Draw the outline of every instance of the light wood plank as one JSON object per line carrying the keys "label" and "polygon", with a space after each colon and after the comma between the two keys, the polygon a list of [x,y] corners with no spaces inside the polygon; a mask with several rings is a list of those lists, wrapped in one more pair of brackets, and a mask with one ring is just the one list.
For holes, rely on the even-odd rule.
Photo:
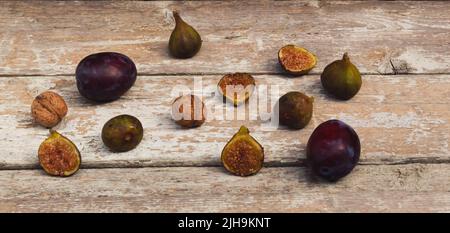
{"label": "light wood plank", "polygon": [[[111,2],[89,1],[74,2],[32,1],[1,1],[0,6],[0,75],[21,74],[73,74],[79,61],[89,54],[101,51],[115,51],[127,54],[136,62],[140,73],[147,74],[202,73],[220,73],[242,71],[257,73],[280,73],[276,55],[279,48],[288,43],[300,44],[318,55],[319,63],[312,73],[320,73],[325,65],[339,58],[347,51],[363,73],[450,73],[450,45],[450,3],[430,1],[425,2],[331,1],[294,1],[270,2],[262,1],[214,2]],[[203,47],[198,55],[192,59],[180,60],[169,58],[167,50],[168,39],[174,25],[171,15],[173,9],[179,9],[184,19],[198,29],[203,39]]]}
{"label": "light wood plank", "polygon": [[408,165],[371,165],[357,166],[351,174],[337,183],[328,183],[321,181],[309,174],[308,169],[297,167],[273,168],[264,168],[257,175],[245,178],[229,175],[222,167],[185,168],[99,169],[83,169],[70,178],[58,178],[46,176],[41,170],[0,171],[0,186],[9,188],[0,188],[0,212],[450,212],[450,165],[446,164],[425,165],[421,164],[410,164]]}
{"label": "light wood plank", "polygon": [[[366,75],[360,93],[350,101],[337,101],[327,96],[321,88],[319,77],[313,75],[300,78],[287,78],[275,75],[255,75],[258,87],[277,84],[281,94],[293,90],[299,90],[315,97],[313,120],[305,129],[297,131],[267,128],[269,122],[245,118],[245,112],[239,111],[240,116],[247,120],[218,120],[223,115],[219,110],[234,109],[231,104],[223,104],[220,97],[208,97],[204,99],[208,108],[216,107],[215,113],[210,115],[207,122],[200,128],[185,130],[177,127],[171,119],[170,105],[175,96],[171,96],[172,88],[177,85],[193,88],[195,79],[201,77],[185,76],[140,76],[134,86],[127,94],[117,101],[105,104],[95,104],[87,101],[79,95],[73,77],[0,77],[0,116],[0,146],[1,150],[0,167],[4,169],[30,168],[37,167],[37,151],[39,144],[49,135],[47,130],[33,123],[30,112],[30,106],[33,99],[37,94],[48,89],[58,92],[68,101],[69,114],[56,129],[73,140],[81,151],[83,158],[83,167],[130,167],[153,166],[202,166],[219,165],[220,151],[242,123],[249,126],[252,134],[265,148],[266,156],[266,165],[270,166],[302,164],[305,157],[305,145],[313,129],[322,122],[334,118],[338,118],[353,126],[360,136],[362,144],[361,164],[384,164],[418,162],[431,163],[449,162],[450,123],[450,75],[412,75],[378,76]],[[136,149],[125,153],[110,153],[100,139],[101,128],[105,122],[116,115],[125,113],[134,115],[142,121],[144,128],[144,139]],[[195,93],[206,95],[214,91],[220,75],[202,76],[203,93]]]}

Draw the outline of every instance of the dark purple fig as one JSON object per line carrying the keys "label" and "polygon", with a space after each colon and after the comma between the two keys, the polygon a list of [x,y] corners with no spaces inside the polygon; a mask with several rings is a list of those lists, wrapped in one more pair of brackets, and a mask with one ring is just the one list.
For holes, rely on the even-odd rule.
{"label": "dark purple fig", "polygon": [[356,66],[351,63],[349,57],[347,53],[345,53],[342,60],[337,60],[326,66],[321,76],[321,81],[322,85],[326,91],[337,98],[342,100],[346,100],[350,99],[357,94],[361,87],[362,83],[361,76],[359,71]]}
{"label": "dark purple fig", "polygon": [[102,139],[104,143],[111,151],[118,152],[125,152],[134,149],[141,141],[143,137],[143,128],[141,123],[136,117],[128,115],[119,115],[107,121],[103,127],[102,132]]}
{"label": "dark purple fig", "polygon": [[306,150],[308,163],[311,166],[314,173],[323,178],[330,181],[335,181],[345,176],[351,172],[359,160],[361,147],[359,137],[352,127],[339,120],[329,120],[319,125],[313,132],[308,141]]}
{"label": "dark purple fig", "polygon": [[51,135],[45,140],[41,144],[38,151],[39,162],[41,166],[47,174],[55,176],[67,177],[72,175],[78,171],[81,163],[81,156],[79,151],[74,143],[67,138],[57,132],[53,130],[50,130]]}
{"label": "dark purple fig", "polygon": [[80,94],[88,99],[99,102],[106,102],[115,100],[119,98],[132,87],[136,80],[137,72],[134,62],[128,57],[122,54],[113,52],[103,52],[90,55],[84,58],[78,65],[76,69],[76,76],[77,86]]}
{"label": "dark purple fig", "polygon": [[287,93],[280,98],[277,104],[278,109],[279,123],[288,127],[292,129],[301,129],[305,127],[310,121],[312,117],[313,111],[313,105],[314,99],[313,97],[309,97],[302,93],[297,91],[293,91]]}
{"label": "dark purple fig", "polygon": [[174,11],[173,14],[175,21],[176,25],[174,29],[171,34],[169,41],[169,50],[171,55],[177,58],[188,58],[192,57],[197,54],[201,47],[202,43],[201,37],[197,31],[191,26],[182,20],[178,12]]}

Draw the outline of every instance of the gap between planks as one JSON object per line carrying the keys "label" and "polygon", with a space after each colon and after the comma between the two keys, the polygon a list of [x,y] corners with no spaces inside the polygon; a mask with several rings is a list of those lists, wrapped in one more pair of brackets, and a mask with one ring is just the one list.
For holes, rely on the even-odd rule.
{"label": "gap between planks", "polygon": [[[223,75],[230,74],[225,72],[218,73],[210,72],[212,73],[205,72],[201,72],[197,73],[193,72],[194,73],[138,73],[137,76],[141,77],[170,76],[204,76],[219,75]],[[367,72],[365,73],[361,73],[362,76],[422,76],[427,76],[446,75],[450,75],[450,73],[407,73],[387,74],[376,72]],[[293,76],[288,74],[284,72],[245,72],[252,75],[279,75],[289,79],[296,78],[300,78],[310,76],[314,76],[321,75],[321,72],[310,72],[306,74],[298,76]],[[18,77],[16,78],[25,77],[59,77],[57,76],[64,77],[70,77],[75,76],[75,73],[71,74],[47,74],[49,75],[41,74],[0,74],[0,78],[5,77],[5,78]]]}
{"label": "gap between planks", "polygon": [[80,212],[93,211],[114,212],[152,212],[156,211],[175,212],[196,212],[200,211],[215,212],[234,212],[238,211],[253,212],[369,212],[377,211],[390,212],[450,212],[449,165],[419,165],[373,166],[357,166],[354,171],[344,178],[334,183],[325,182],[312,175],[308,169],[292,167],[263,169],[256,175],[245,178],[231,175],[222,168],[211,167],[199,168],[158,168],[81,170],[73,176],[64,178],[46,176],[42,171],[0,171],[0,183],[8,189],[0,189],[0,212]]}
{"label": "gap between planks", "polygon": [[[86,164],[81,163],[80,169],[120,169],[143,168],[205,168],[222,167],[221,162],[215,162],[196,164],[188,165],[182,162],[176,163],[166,163],[168,164],[160,163],[156,164],[150,163],[146,163],[146,161],[138,161],[126,160],[121,163],[121,161],[107,162],[90,162]],[[360,161],[356,166],[389,166],[408,165],[421,164],[425,165],[442,164],[450,164],[450,159],[436,158],[408,158],[401,161],[396,160],[390,161],[370,162]],[[308,168],[307,161],[303,159],[297,162],[287,162],[283,163],[274,161],[275,162],[265,162],[263,168],[287,168],[291,167],[304,168]],[[42,168],[37,164],[15,165],[0,164],[0,171],[29,170],[42,170]]]}

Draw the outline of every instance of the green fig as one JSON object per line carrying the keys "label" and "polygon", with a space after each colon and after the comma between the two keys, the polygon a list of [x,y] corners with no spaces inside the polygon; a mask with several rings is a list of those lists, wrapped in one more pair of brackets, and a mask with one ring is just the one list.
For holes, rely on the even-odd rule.
{"label": "green fig", "polygon": [[67,138],[60,134],[56,131],[50,129],[50,136],[42,142],[39,148],[38,152],[38,156],[40,165],[48,175],[65,177],[73,175],[74,173],[78,171],[81,163],[81,158],[80,153],[75,144]]}
{"label": "green fig", "polygon": [[179,58],[189,58],[194,56],[200,50],[202,43],[201,37],[197,31],[191,26],[182,20],[177,11],[173,11],[173,15],[175,20],[176,25],[170,37],[169,44],[169,50],[172,56]]}
{"label": "green fig", "polygon": [[239,130],[230,140],[225,146],[222,152],[221,156],[221,160],[226,170],[233,174],[240,176],[247,176],[255,174],[262,168],[264,160],[264,150],[262,146],[249,134],[249,130],[245,126],[241,126]]}
{"label": "green fig", "polygon": [[143,128],[141,123],[136,117],[129,115],[119,115],[107,121],[103,127],[102,132],[102,140],[107,147],[111,150],[115,152],[125,152],[134,149],[141,141],[143,137]]}
{"label": "green fig", "polygon": [[313,111],[313,103],[314,99],[313,97],[309,97],[300,92],[294,91],[287,93],[280,98],[277,104],[278,108],[279,123],[288,127],[292,129],[301,129],[305,127],[310,121],[312,117]]}
{"label": "green fig", "polygon": [[342,60],[337,60],[333,62],[326,66],[321,76],[321,81],[322,85],[326,91],[337,98],[342,100],[346,100],[350,99],[357,94],[361,87],[362,83],[361,76],[359,71],[356,66],[351,63],[349,57],[347,53],[345,53]]}

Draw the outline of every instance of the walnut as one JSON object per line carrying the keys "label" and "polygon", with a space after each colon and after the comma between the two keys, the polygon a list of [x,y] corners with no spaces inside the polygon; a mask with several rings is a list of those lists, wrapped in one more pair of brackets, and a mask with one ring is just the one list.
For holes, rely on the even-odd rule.
{"label": "walnut", "polygon": [[67,113],[68,112],[68,108],[64,100],[61,96],[54,92],[50,91],[45,91],[37,96],[34,100],[31,106],[31,112],[33,117],[36,122],[45,127],[50,128],[58,124]]}

